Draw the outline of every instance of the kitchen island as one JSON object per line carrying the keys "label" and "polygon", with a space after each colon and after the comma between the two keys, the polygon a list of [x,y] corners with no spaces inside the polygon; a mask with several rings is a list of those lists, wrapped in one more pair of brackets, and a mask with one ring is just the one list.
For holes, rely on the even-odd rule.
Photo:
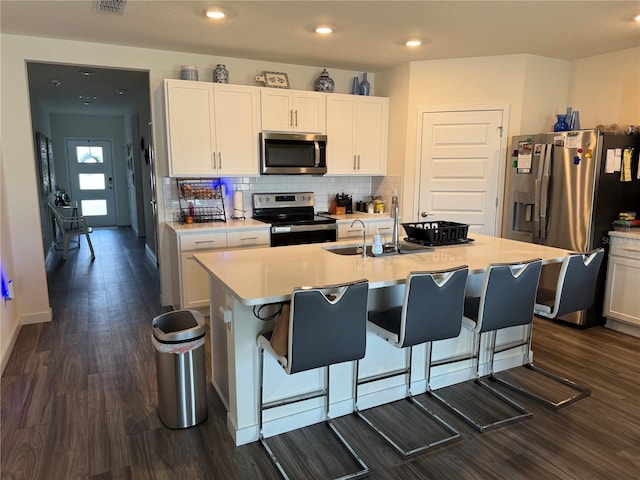
{"label": "kitchen island", "polygon": [[[227,409],[227,426],[237,446],[258,440],[258,354],[256,339],[259,333],[273,328],[273,321],[261,321],[253,313],[259,309],[262,318],[278,308],[273,304],[288,300],[294,287],[345,283],[365,278],[370,282],[369,310],[402,304],[405,277],[412,271],[440,270],[462,265],[469,266],[468,292],[472,294],[480,291],[482,276],[489,264],[542,258],[544,264],[560,262],[568,252],[562,249],[473,234],[474,241],[468,244],[436,248],[426,252],[380,257],[342,256],[326,250],[342,243],[351,244],[355,241],[324,244],[315,244],[194,254],[194,259],[209,273],[212,382]],[[274,360],[267,356],[265,364],[265,401],[271,401],[292,392],[301,393],[317,389],[322,383],[322,370],[304,372],[288,377]],[[323,415],[319,398],[274,410],[265,417],[265,435],[269,436],[322,421]],[[367,353],[360,366],[361,377],[405,366],[407,355],[369,332],[367,339]],[[331,416],[336,417],[353,412],[353,394],[351,384],[355,370],[350,362],[331,367]],[[362,409],[396,400],[405,394],[401,377],[361,387],[359,403]],[[470,361],[434,368],[431,387],[438,388],[471,379],[476,368]],[[434,343],[433,351],[434,361],[470,352],[473,348],[473,337],[464,330],[458,338]],[[414,378],[412,389],[415,393],[426,392],[425,369],[426,347],[415,347],[413,358]],[[499,370],[523,364],[522,350],[497,355],[495,368]],[[515,327],[498,333],[498,345],[524,338],[524,327]],[[481,354],[481,362],[486,362],[486,354]]]}

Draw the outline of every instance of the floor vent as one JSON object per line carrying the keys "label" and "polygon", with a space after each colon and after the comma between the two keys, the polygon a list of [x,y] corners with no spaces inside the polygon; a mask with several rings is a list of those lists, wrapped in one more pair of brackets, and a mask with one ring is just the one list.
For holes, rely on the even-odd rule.
{"label": "floor vent", "polygon": [[97,11],[106,13],[115,14],[123,14],[126,3],[127,0],[95,0],[94,4]]}

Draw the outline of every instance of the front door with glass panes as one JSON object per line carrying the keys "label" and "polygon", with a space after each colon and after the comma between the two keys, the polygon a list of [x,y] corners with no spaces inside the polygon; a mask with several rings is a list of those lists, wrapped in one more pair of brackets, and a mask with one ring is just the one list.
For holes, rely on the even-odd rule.
{"label": "front door with glass panes", "polygon": [[94,227],[116,226],[115,201],[113,179],[113,165],[111,141],[103,139],[66,139],[68,168],[70,178],[71,200],[77,203],[81,215],[85,217],[88,225]]}

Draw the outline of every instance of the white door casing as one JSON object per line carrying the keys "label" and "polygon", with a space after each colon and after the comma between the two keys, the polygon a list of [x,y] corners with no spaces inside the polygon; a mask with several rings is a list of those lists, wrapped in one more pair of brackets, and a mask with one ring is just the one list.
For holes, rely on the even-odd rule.
{"label": "white door casing", "polygon": [[78,202],[79,213],[85,217],[88,225],[94,227],[114,226],[117,224],[114,188],[113,162],[111,140],[105,139],[66,139],[67,162],[69,175],[71,200]]}
{"label": "white door casing", "polygon": [[442,220],[469,224],[469,231],[490,235],[499,235],[501,225],[506,149],[506,142],[503,128],[508,118],[508,106],[491,107],[455,108],[421,110],[419,121],[417,180],[416,191],[419,221],[431,221]]}

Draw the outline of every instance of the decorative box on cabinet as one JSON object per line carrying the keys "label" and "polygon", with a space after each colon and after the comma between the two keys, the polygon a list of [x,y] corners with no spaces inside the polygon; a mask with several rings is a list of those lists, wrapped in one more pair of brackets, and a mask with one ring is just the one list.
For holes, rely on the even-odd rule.
{"label": "decorative box on cabinet", "polygon": [[611,241],[607,269],[607,276],[603,314],[607,319],[606,326],[610,328],[640,337],[640,285],[640,235],[611,232]]}
{"label": "decorative box on cabinet", "polygon": [[169,175],[173,177],[182,176],[199,176],[212,175],[219,176],[258,175],[258,131],[259,91],[257,87],[176,80],[165,80],[165,94],[168,150],[169,156]]}
{"label": "decorative box on cabinet", "polygon": [[333,94],[327,97],[327,135],[330,140],[327,144],[327,161],[328,175],[384,175],[386,171],[388,124],[388,98],[351,95]]}
{"label": "decorative box on cabinet", "polygon": [[326,94],[316,92],[292,90],[284,90],[263,88],[260,93],[261,105],[261,131],[292,132],[299,132],[325,134]]}

